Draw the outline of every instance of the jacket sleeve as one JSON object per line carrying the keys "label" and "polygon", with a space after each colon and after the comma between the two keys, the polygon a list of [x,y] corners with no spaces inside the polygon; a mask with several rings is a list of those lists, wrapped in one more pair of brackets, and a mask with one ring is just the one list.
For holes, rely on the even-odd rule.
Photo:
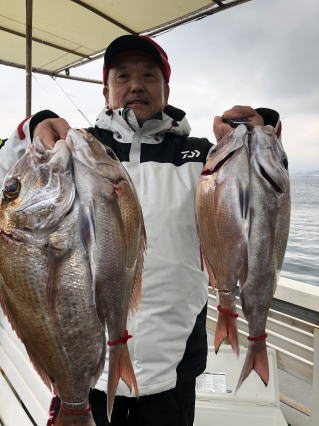
{"label": "jacket sleeve", "polygon": [[54,112],[47,110],[39,112],[33,116],[28,117],[19,124],[17,128],[13,133],[0,147],[0,188],[7,173],[10,169],[21,157],[25,152],[32,140],[33,136],[33,131],[36,125],[43,120],[47,118],[59,118]]}
{"label": "jacket sleeve", "polygon": [[274,127],[276,134],[277,137],[280,138],[281,134],[282,127],[279,113],[273,109],[261,107],[260,108],[256,108],[255,111],[261,115],[263,117],[264,121],[264,125],[270,125]]}

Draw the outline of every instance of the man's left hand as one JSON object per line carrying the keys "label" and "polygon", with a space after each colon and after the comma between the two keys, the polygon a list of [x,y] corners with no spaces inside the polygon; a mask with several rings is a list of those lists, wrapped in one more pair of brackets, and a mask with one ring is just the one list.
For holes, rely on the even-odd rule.
{"label": "man's left hand", "polygon": [[[223,113],[223,117],[227,119],[232,119],[237,118],[246,119],[250,120],[250,125],[255,126],[264,126],[264,121],[261,115],[258,114],[252,107],[248,106],[243,106],[237,105]],[[234,129],[228,124],[224,123],[221,116],[216,116],[214,119],[213,129],[217,142],[218,142],[229,132]]]}

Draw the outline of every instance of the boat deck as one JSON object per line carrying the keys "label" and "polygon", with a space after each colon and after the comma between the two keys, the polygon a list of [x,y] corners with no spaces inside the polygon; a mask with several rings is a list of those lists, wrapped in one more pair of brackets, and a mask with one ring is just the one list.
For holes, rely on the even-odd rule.
{"label": "boat deck", "polygon": [[[309,406],[310,408],[310,401],[312,390],[312,386],[309,384],[285,372],[278,369],[279,391],[281,395],[285,402],[281,401],[280,404],[283,414],[288,424],[292,426],[307,426],[309,423],[309,415],[305,414],[305,409],[310,413]],[[294,407],[289,406],[289,402],[293,402]],[[284,394],[289,400],[283,398]]]}
{"label": "boat deck", "polygon": [[[278,377],[280,404],[280,408],[288,426],[309,426],[309,420],[312,389],[312,385],[278,368],[276,372]],[[213,334],[208,331],[208,345],[211,345],[213,341]],[[234,426],[229,424],[228,424],[224,426]]]}
{"label": "boat deck", "polygon": [[[272,378],[272,383],[268,387],[274,386],[274,381],[278,381],[275,405],[277,412],[285,418],[280,423],[272,422],[266,426],[288,425],[293,426],[319,426],[319,287],[307,286],[305,292],[305,284],[284,279],[275,295],[274,303],[269,314],[266,331],[268,335],[267,344],[270,350],[275,356],[275,373]],[[16,337],[4,316],[0,312],[0,426],[41,426],[46,424],[51,395],[31,365],[23,345]],[[216,296],[210,290],[207,321],[208,340],[210,346],[213,342],[213,336],[218,314]],[[242,346],[246,345],[248,332],[247,323],[243,317],[239,303],[236,309],[239,315],[238,320],[239,339]],[[220,394],[214,394],[215,407],[219,411],[221,401],[226,402],[231,411],[236,403],[234,397]],[[267,411],[267,404],[258,403],[249,406],[256,410],[260,410],[260,419],[263,411]],[[225,420],[223,414],[219,412],[219,426],[233,426],[234,422]],[[263,393],[264,386],[256,375],[256,383],[252,387],[254,394],[258,385]],[[262,421],[240,423],[246,426],[262,426]],[[198,411],[195,426],[206,426],[206,420],[200,422]],[[226,366],[231,366],[236,358],[231,352],[232,358],[226,362]],[[238,378],[238,371],[232,377]]]}

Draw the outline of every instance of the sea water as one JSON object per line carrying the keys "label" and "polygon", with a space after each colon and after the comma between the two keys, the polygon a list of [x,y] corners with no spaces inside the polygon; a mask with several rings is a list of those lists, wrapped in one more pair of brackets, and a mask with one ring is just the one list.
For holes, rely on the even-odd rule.
{"label": "sea water", "polygon": [[291,187],[291,219],[289,237],[284,262],[281,273],[282,276],[308,284],[319,286],[319,174],[315,176],[304,176],[298,175],[290,177]]}

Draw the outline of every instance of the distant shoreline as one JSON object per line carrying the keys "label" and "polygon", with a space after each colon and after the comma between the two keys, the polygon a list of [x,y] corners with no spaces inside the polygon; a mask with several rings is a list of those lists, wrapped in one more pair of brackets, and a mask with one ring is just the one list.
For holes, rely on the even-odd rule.
{"label": "distant shoreline", "polygon": [[319,170],[315,170],[315,171],[304,172],[300,172],[292,173],[291,176],[319,176]]}

